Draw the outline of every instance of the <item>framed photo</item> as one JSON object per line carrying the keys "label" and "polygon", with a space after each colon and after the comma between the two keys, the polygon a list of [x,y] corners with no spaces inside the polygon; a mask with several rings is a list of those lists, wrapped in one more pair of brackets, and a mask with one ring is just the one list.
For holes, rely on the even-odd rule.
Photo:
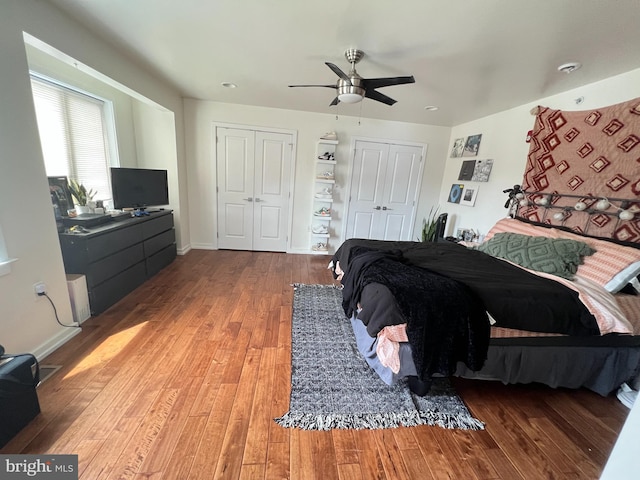
{"label": "framed photo", "polygon": [[453,146],[450,157],[453,158],[457,158],[462,156],[464,150],[465,142],[465,138],[463,137],[455,140]]}
{"label": "framed photo", "polygon": [[48,177],[51,199],[53,205],[57,205],[59,213],[62,217],[68,217],[68,211],[74,209],[74,205],[68,184],[68,180],[66,176],[60,176],[58,177]]}
{"label": "framed photo", "polygon": [[462,184],[453,184],[450,191],[448,199],[448,202],[453,203],[460,203],[462,196],[463,191],[464,189],[464,185]]}
{"label": "framed photo", "polygon": [[478,160],[475,162],[475,166],[471,181],[482,182],[488,182],[491,172],[493,164],[493,159],[489,159],[485,160]]}
{"label": "framed photo", "polygon": [[476,160],[466,160],[462,162],[462,164],[458,178],[459,181],[468,181],[472,180],[474,173],[476,165]]}
{"label": "framed photo", "polygon": [[478,191],[478,186],[472,185],[464,188],[461,196],[460,203],[462,205],[469,206],[473,207],[475,203]]}
{"label": "framed photo", "polygon": [[464,148],[463,153],[464,157],[470,156],[474,156],[478,155],[480,145],[482,136],[481,134],[472,135],[467,137]]}

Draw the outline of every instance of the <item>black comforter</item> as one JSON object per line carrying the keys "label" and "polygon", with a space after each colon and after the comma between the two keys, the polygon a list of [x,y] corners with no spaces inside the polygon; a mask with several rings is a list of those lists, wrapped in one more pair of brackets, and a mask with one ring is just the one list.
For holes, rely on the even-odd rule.
{"label": "black comforter", "polygon": [[350,273],[352,249],[359,246],[384,251],[395,251],[400,252],[404,262],[459,282],[479,298],[483,306],[496,321],[496,325],[521,330],[566,334],[576,336],[600,335],[595,319],[580,301],[576,292],[555,281],[537,276],[520,268],[481,252],[451,242],[433,243],[384,241],[359,239],[348,239],[340,246],[333,258],[334,266],[338,260],[343,271]]}
{"label": "black comforter", "polygon": [[393,296],[379,296],[371,301],[377,302],[377,310],[398,309],[402,315],[388,315],[379,311],[372,315],[357,315],[365,324],[369,333],[374,336],[385,326],[398,323],[407,323],[406,330],[418,376],[425,382],[436,373],[444,375],[452,375],[459,361],[464,363],[472,370],[480,370],[486,358],[489,340],[489,322],[483,306],[476,296],[461,283],[425,269],[408,264],[404,260],[401,252],[373,250],[356,246],[352,251],[348,270],[343,279],[343,308],[348,317],[358,310],[358,305],[365,287],[373,285],[384,285]]}

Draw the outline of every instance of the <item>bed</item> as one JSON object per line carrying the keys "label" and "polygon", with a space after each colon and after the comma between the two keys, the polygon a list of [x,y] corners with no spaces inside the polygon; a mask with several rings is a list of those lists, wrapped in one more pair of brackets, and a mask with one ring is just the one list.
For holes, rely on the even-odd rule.
{"label": "bed", "polygon": [[[632,241],[624,245],[520,218],[508,218],[498,221],[479,246],[448,242],[395,242],[361,239],[347,239],[336,251],[329,265],[343,286],[343,307],[352,324],[360,351],[382,380],[389,384],[406,379],[417,394],[427,391],[432,377],[440,375],[499,380],[506,384],[538,382],[554,387],[587,388],[605,396],[639,375],[640,365],[640,300],[638,278],[640,271],[640,245]],[[538,258],[518,250],[514,245],[523,245],[524,251],[547,252]]]}

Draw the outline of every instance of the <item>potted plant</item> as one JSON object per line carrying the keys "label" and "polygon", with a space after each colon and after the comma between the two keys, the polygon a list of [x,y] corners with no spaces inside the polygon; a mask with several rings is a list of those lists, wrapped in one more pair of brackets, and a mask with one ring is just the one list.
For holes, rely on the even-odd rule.
{"label": "potted plant", "polygon": [[423,219],[422,238],[422,242],[432,242],[436,240],[436,228],[437,220],[438,216],[439,206],[434,211],[434,207],[431,208],[428,217],[425,219]]}
{"label": "potted plant", "polygon": [[89,203],[93,201],[93,197],[95,196],[97,192],[94,192],[93,189],[87,190],[85,186],[77,181],[72,179],[69,184],[69,189],[74,200],[77,214],[90,213],[90,208]]}

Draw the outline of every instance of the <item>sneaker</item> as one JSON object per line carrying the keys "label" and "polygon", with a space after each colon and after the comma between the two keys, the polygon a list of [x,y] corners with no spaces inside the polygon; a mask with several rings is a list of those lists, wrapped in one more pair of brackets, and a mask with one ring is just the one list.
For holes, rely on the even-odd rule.
{"label": "sneaker", "polygon": [[327,245],[324,243],[320,242],[314,245],[313,244],[312,250],[317,251],[327,251]]}
{"label": "sneaker", "polygon": [[328,232],[328,227],[325,225],[317,225],[312,228],[312,232],[315,234],[327,234]]}
{"label": "sneaker", "polygon": [[320,138],[324,140],[337,140],[337,135],[335,131],[331,131],[333,132],[328,132],[321,136]]}
{"label": "sneaker", "polygon": [[326,152],[322,155],[318,156],[318,159],[322,160],[333,161],[334,161],[335,158],[333,153]]}
{"label": "sneaker", "polygon": [[326,187],[320,191],[315,194],[315,198],[324,199],[331,199],[332,197],[332,192],[330,188]]}
{"label": "sneaker", "polygon": [[317,178],[320,179],[329,180],[333,180],[334,178],[333,172],[329,171],[325,171],[317,175]]}
{"label": "sneaker", "polygon": [[331,209],[324,207],[322,207],[322,208],[315,212],[314,213],[315,217],[316,216],[326,217],[331,215]]}

